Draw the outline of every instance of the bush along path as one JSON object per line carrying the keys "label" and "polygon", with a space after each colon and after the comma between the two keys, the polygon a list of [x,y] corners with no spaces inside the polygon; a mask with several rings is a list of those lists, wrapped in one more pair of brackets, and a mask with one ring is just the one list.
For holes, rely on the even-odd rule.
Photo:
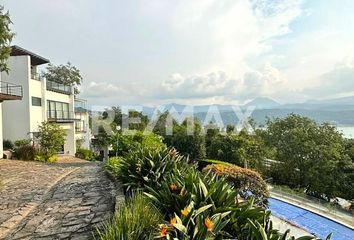
{"label": "bush along path", "polygon": [[[64,172],[69,171],[43,194],[41,196],[41,200],[37,199],[35,204],[30,201],[26,204],[34,206],[21,218],[8,227],[6,234],[2,234],[1,239],[92,239],[94,230],[100,223],[110,218],[114,210],[114,203],[116,191],[114,185],[106,175],[99,164],[85,161],[77,161],[73,162],[69,160],[63,163],[52,164],[47,170],[49,175],[52,168],[57,168]],[[0,216],[6,208],[6,197],[1,198]],[[15,201],[14,204],[22,199],[14,199],[13,195],[7,199],[8,202]],[[46,172],[38,172],[38,168],[33,174],[43,174],[43,180],[47,180],[45,176]],[[0,190],[2,196],[6,196],[6,186]],[[31,178],[23,179],[26,184],[31,185]],[[43,163],[43,169],[49,166]],[[32,193],[36,196],[35,188]],[[18,161],[12,161],[14,165]],[[0,160],[0,168],[2,160]],[[28,193],[29,197],[32,194]],[[67,168],[69,170],[62,170]]]}

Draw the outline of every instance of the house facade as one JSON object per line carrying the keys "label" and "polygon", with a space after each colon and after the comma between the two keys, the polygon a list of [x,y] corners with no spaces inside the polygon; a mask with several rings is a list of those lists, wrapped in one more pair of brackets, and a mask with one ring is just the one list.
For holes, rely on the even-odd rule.
{"label": "house facade", "polygon": [[4,101],[15,100],[22,100],[22,94],[23,90],[21,85],[14,84],[2,81],[1,76],[0,74],[0,158],[4,157],[3,156],[3,129],[2,112],[2,106]]}
{"label": "house facade", "polygon": [[90,149],[91,147],[91,135],[92,137],[91,130],[89,124],[89,113],[87,103],[87,101],[83,99],[75,98],[74,102],[75,106],[74,105],[75,117],[76,121],[75,122],[75,132],[76,146],[81,148]]}
{"label": "house facade", "polygon": [[42,65],[49,63],[49,60],[29,51],[17,46],[13,46],[11,55],[8,61],[10,70],[9,74],[3,73],[1,75],[3,81],[9,82],[15,84],[22,85],[23,91],[22,101],[10,102],[3,103],[3,111],[2,118],[4,127],[3,132],[3,139],[14,141],[21,139],[34,139],[38,131],[38,127],[43,121],[54,122],[58,124],[65,130],[66,134],[65,143],[61,152],[65,154],[74,155],[76,151],[76,137],[75,124],[76,120],[75,109],[75,96],[72,87],[55,82],[52,82],[40,77],[38,67]]}

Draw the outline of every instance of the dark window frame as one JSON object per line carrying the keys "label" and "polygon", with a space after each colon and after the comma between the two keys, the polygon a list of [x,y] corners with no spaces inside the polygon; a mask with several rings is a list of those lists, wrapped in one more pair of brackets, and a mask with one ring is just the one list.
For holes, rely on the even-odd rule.
{"label": "dark window frame", "polygon": [[41,108],[42,104],[42,99],[38,97],[32,96],[31,98],[31,102],[32,106],[40,106]]}

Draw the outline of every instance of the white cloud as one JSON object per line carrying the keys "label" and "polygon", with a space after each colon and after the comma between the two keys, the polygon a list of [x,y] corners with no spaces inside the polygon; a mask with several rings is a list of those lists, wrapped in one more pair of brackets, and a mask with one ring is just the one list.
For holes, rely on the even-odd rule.
{"label": "white cloud", "polygon": [[337,63],[333,69],[321,75],[312,81],[314,82],[311,87],[304,90],[305,93],[312,97],[323,98],[329,98],[341,96],[345,96],[349,94],[353,94],[354,86],[354,63],[353,58],[349,57],[338,63]]}
{"label": "white cloud", "polygon": [[[178,98],[182,99],[211,98],[221,98],[225,100],[232,100],[234,101],[239,100],[243,101],[254,96],[275,96],[278,92],[284,90],[284,81],[280,72],[268,62],[261,70],[246,72],[242,78],[237,79],[229,77],[225,72],[214,72],[204,75],[183,76],[177,73],[172,75],[168,80],[162,82],[160,89],[155,97],[157,98],[170,99],[174,99]],[[277,88],[273,87],[277,84]]]}

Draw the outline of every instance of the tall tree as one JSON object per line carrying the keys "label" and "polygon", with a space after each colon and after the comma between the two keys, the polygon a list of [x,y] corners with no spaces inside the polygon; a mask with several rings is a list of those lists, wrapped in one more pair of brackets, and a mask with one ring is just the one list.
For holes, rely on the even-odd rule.
{"label": "tall tree", "polygon": [[11,52],[11,48],[10,45],[12,40],[15,35],[11,30],[10,26],[12,23],[10,16],[8,11],[5,11],[3,6],[0,6],[0,72],[4,71],[8,73],[9,69],[7,64],[7,60],[9,57]]}
{"label": "tall tree", "polygon": [[47,66],[46,70],[47,71],[42,74],[47,80],[60,83],[71,86],[74,88],[74,94],[79,94],[79,86],[81,85],[82,81],[82,77],[80,73],[79,69],[74,66],[69,62],[65,65],[61,65],[57,66],[50,64]]}
{"label": "tall tree", "polygon": [[318,124],[314,121],[308,118],[293,114],[283,119],[268,120],[265,140],[268,146],[275,149],[275,159],[281,163],[274,167],[273,176],[277,182],[294,187],[305,188],[308,193],[319,197],[326,196],[327,200],[338,194],[338,189],[345,179],[342,178],[344,167],[350,165],[351,161],[346,151],[343,137],[334,127],[327,124]]}

